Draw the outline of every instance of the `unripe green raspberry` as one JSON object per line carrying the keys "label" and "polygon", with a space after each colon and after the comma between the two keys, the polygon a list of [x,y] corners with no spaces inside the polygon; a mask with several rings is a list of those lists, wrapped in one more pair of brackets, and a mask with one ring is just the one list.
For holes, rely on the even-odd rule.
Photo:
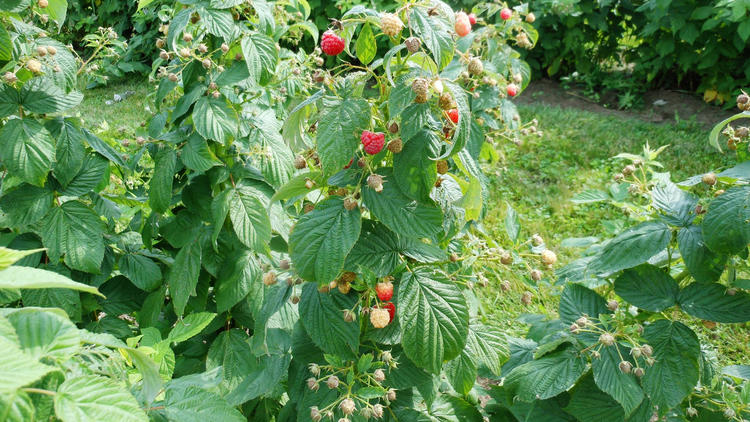
{"label": "unripe green raspberry", "polygon": [[468,70],[471,75],[479,75],[484,72],[483,64],[481,60],[481,59],[475,57],[470,60],[470,61],[468,65]]}
{"label": "unripe green raspberry", "polygon": [[380,23],[380,27],[383,33],[390,37],[396,37],[401,31],[404,25],[403,23],[397,15],[390,13],[384,13],[381,17]]}
{"label": "unripe green raspberry", "polygon": [[412,84],[412,89],[416,96],[415,102],[420,103],[424,103],[428,101],[429,95],[429,81],[424,78],[416,78]]}

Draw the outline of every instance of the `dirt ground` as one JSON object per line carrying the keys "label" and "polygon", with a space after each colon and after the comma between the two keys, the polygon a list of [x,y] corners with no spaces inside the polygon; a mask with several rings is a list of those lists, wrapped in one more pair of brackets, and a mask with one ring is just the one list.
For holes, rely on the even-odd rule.
{"label": "dirt ground", "polygon": [[726,110],[717,106],[706,104],[698,95],[666,90],[656,90],[647,92],[643,98],[644,108],[637,110],[618,110],[605,107],[573,91],[567,91],[562,88],[559,83],[548,79],[541,79],[531,83],[517,101],[521,104],[543,104],[580,109],[593,112],[624,117],[635,117],[650,122],[674,122],[677,118],[684,121],[693,119],[709,130],[716,123],[734,114],[737,110]]}

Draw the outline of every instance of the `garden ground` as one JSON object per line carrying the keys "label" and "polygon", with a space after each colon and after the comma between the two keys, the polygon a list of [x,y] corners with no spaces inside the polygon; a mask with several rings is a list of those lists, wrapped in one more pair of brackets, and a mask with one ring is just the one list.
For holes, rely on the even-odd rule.
{"label": "garden ground", "polygon": [[[593,236],[621,226],[628,219],[617,208],[601,204],[577,205],[569,201],[575,194],[587,189],[602,187],[624,164],[612,158],[620,152],[639,153],[646,142],[653,148],[670,145],[658,158],[677,180],[723,167],[730,160],[715,151],[707,142],[708,128],[730,113],[715,107],[706,106],[692,96],[671,92],[650,92],[645,102],[648,106],[660,98],[668,102],[663,106],[650,106],[638,113],[610,110],[565,92],[551,81],[542,81],[531,85],[518,102],[522,121],[538,119],[542,137],[527,137],[520,146],[507,142],[499,142],[500,163],[489,172],[491,189],[487,205],[488,214],[484,224],[490,235],[507,242],[503,221],[509,203],[521,218],[522,235],[541,234],[560,257],[559,265],[564,265],[579,255],[581,249],[560,247],[565,238]],[[132,80],[88,91],[78,113],[88,127],[96,127],[102,137],[114,142],[133,137],[137,127],[144,123],[149,113],[144,109],[151,86],[140,80]],[[525,312],[555,313],[558,287],[541,287],[530,306],[521,305],[520,298],[528,281],[525,275],[516,271],[505,274],[488,275],[490,286],[480,293],[487,317],[511,332],[521,336],[526,329],[515,320]],[[699,320],[688,321],[701,335],[710,338],[718,348],[721,364],[741,363],[750,355],[750,331],[747,324],[720,325],[712,330],[703,327]],[[114,96],[129,91],[136,93],[122,101],[107,105]],[[514,287],[508,292],[499,290],[500,278],[508,278]]]}

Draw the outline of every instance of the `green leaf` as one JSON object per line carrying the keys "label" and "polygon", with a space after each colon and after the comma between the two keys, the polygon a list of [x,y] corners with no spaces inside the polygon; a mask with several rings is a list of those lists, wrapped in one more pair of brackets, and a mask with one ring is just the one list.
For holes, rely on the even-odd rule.
{"label": "green leaf", "polygon": [[464,395],[468,394],[476,382],[478,370],[476,363],[467,352],[462,351],[460,355],[454,359],[447,362],[444,367],[445,372],[451,384],[458,394]]}
{"label": "green leaf", "polygon": [[103,236],[106,227],[98,215],[83,203],[78,201],[68,201],[59,206],[52,209],[43,221],[42,234],[42,242],[48,250],[48,254],[53,260],[57,260],[61,255],[65,254],[65,262],[70,268],[96,274],[100,272],[105,246]]}
{"label": "green leaf", "polygon": [[0,138],[5,143],[0,151],[0,158],[5,166],[12,174],[33,185],[42,186],[51,167],[54,157],[54,143],[49,133],[38,121],[28,118],[22,119],[9,119],[0,132]]}
{"label": "green leaf", "polygon": [[204,96],[197,101],[192,114],[196,131],[204,138],[218,142],[223,144],[230,137],[236,134],[239,123],[236,113],[227,104],[226,100],[222,98],[214,98],[211,96]]}
{"label": "green leaf", "polygon": [[11,242],[12,247],[24,247],[24,250],[15,250],[4,247],[0,247],[0,270],[4,270],[14,264],[23,265],[26,257],[32,255],[36,255],[40,252],[44,251],[44,249],[25,249],[26,246],[31,244],[15,244],[15,242]]}
{"label": "green leaf", "polygon": [[484,365],[496,375],[500,375],[502,364],[509,359],[509,351],[506,344],[507,340],[502,331],[497,328],[482,324],[474,323],[469,326],[469,332],[467,338],[466,350],[473,359]]}
{"label": "green leaf", "polygon": [[191,422],[203,422],[213,420],[231,422],[244,422],[247,420],[237,409],[230,405],[219,395],[200,388],[196,386],[188,386],[185,388],[167,388],[165,395],[164,406],[167,417],[170,421]]}
{"label": "green leaf", "polygon": [[83,164],[85,153],[84,136],[80,129],[69,120],[64,120],[61,118],[47,121],[44,125],[56,140],[55,162],[53,166],[53,173],[62,186],[66,187],[70,182],[79,172]]}
{"label": "green leaf", "polygon": [[419,201],[429,201],[430,193],[433,189],[437,178],[437,168],[435,159],[439,156],[439,151],[441,142],[433,131],[422,130],[405,144],[401,153],[394,155],[393,166],[393,181],[384,180],[385,183],[391,182],[397,184],[401,192],[413,199]]}
{"label": "green leaf", "polygon": [[66,18],[68,4],[67,0],[48,0],[48,6],[45,10],[45,13],[57,24],[58,28],[62,28],[64,22]]}
{"label": "green leaf", "polygon": [[193,240],[179,250],[170,270],[166,280],[174,303],[175,312],[179,317],[183,314],[189,297],[196,294],[195,289],[197,285],[201,266],[201,244],[197,240]]}
{"label": "green leaf", "polygon": [[271,223],[265,206],[256,195],[255,191],[246,187],[240,187],[238,188],[232,188],[228,198],[228,213],[235,232],[242,243],[246,246],[256,251],[265,251],[271,238]]}
{"label": "green leaf", "polygon": [[565,288],[560,298],[559,312],[561,320],[567,325],[571,324],[581,317],[586,316],[589,318],[598,319],[600,314],[611,314],[612,312],[607,308],[605,300],[594,291],[578,284],[568,284]]}
{"label": "green leaf", "polygon": [[20,92],[10,85],[4,83],[0,88],[0,118],[4,118],[18,112],[18,107],[20,103]]}
{"label": "green leaf", "polygon": [[425,46],[432,54],[435,62],[440,70],[449,64],[453,58],[454,52],[454,42],[446,24],[440,17],[430,16],[421,8],[412,8],[408,19],[409,25],[415,33],[423,42]]}
{"label": "green leaf", "polygon": [[504,221],[505,230],[509,237],[511,241],[515,244],[518,240],[520,232],[520,224],[518,215],[514,208],[509,204],[511,203],[506,202],[506,207],[507,209]]}
{"label": "green leaf", "polygon": [[360,329],[358,321],[346,322],[343,317],[343,309],[352,309],[355,301],[354,297],[342,295],[336,290],[326,293],[319,292],[315,283],[304,283],[299,306],[300,320],[313,342],[325,352],[353,358],[357,355]]}
{"label": "green leaf", "polygon": [[[372,214],[393,231],[407,237],[424,238],[430,238],[442,229],[442,211],[430,202],[417,202],[404,195],[395,183],[385,182],[382,192],[376,192],[367,186],[362,187],[362,195],[365,204]],[[382,168],[377,171],[386,181],[394,178],[392,168]]]}
{"label": "green leaf", "polygon": [[[17,344],[0,335],[0,346],[4,352],[0,356],[0,393],[10,393],[24,386],[31,384],[56,368],[41,363],[36,359],[23,352]],[[3,410],[1,404],[0,410]]]}
{"label": "green leaf", "polygon": [[227,402],[236,406],[271,392],[278,386],[283,377],[287,375],[291,358],[289,354],[282,355],[266,355],[261,358],[261,362],[256,369],[248,374],[235,390],[226,397]]}
{"label": "green leaf", "polygon": [[145,291],[151,291],[161,286],[162,274],[160,267],[154,261],[147,257],[136,253],[131,253],[121,256],[119,263],[119,268],[122,274],[133,282],[135,286]]}
{"label": "green leaf", "polygon": [[729,376],[746,380],[750,380],[750,365],[730,365],[722,368],[722,373]]}
{"label": "green leaf", "polygon": [[[601,356],[592,360],[593,375],[597,386],[617,401],[625,411],[625,415],[629,415],[638,408],[644,397],[644,393],[633,375],[624,373],[619,369],[619,365],[622,359],[618,353],[618,349],[613,346],[599,348]],[[624,348],[620,348],[620,351],[625,354]],[[624,356],[626,360],[628,356]]]}
{"label": "green leaf", "polygon": [[135,398],[121,385],[110,379],[96,375],[80,375],[65,380],[60,386],[54,398],[55,414],[64,422],[86,422],[96,420],[114,420],[126,422],[147,422],[148,418],[139,405]]}
{"label": "green leaf", "polygon": [[[418,253],[421,242],[407,238],[402,238],[379,223],[363,225],[363,231],[356,243],[347,257],[345,266],[347,270],[357,271],[358,265],[367,268],[378,277],[390,275],[400,262],[400,255]],[[441,256],[433,260],[440,260]]]}
{"label": "green leaf", "polygon": [[740,290],[731,295],[727,293],[727,287],[717,283],[692,283],[679,292],[678,301],[682,310],[692,316],[706,320],[724,323],[738,323],[750,321],[750,295]]}
{"label": "green leaf", "polygon": [[702,222],[703,237],[708,248],[717,253],[736,254],[745,249],[750,241],[750,186],[746,185],[731,188],[717,197],[710,203],[708,211]]}
{"label": "green leaf", "polygon": [[223,264],[216,282],[215,290],[217,309],[219,313],[226,311],[246,297],[252,289],[254,284],[259,284],[261,281],[261,270],[252,252],[244,249],[235,252],[226,259]]}
{"label": "green leaf", "polygon": [[644,390],[653,403],[661,408],[670,409],[681,403],[687,395],[692,392],[699,379],[699,369],[700,345],[697,337],[693,331],[682,323],[660,319],[645,327],[643,336],[654,349],[655,364],[645,370],[645,374],[641,381]]}
{"label": "green leaf", "polygon": [[287,200],[297,196],[305,195],[311,191],[311,190],[306,187],[307,179],[313,182],[315,186],[325,186],[325,179],[321,171],[313,170],[312,171],[301,173],[294,177],[276,191],[271,199],[271,202]]}
{"label": "green leaf", "polygon": [[368,65],[374,58],[377,52],[377,43],[373,32],[369,23],[365,23],[360,32],[355,45],[356,55],[360,62],[364,65]]}
{"label": "green leaf", "polygon": [[177,164],[177,155],[175,151],[170,148],[166,148],[159,151],[154,158],[154,171],[149,183],[149,205],[156,213],[164,213],[169,209],[172,200],[173,182]]}
{"label": "green leaf", "polygon": [[172,343],[181,343],[197,335],[212,322],[216,315],[215,313],[205,312],[200,312],[198,313],[192,313],[177,322],[170,332],[166,340]]}
{"label": "green leaf", "polygon": [[603,273],[611,273],[642,264],[652,257],[666,248],[671,238],[671,232],[669,226],[664,223],[655,221],[647,221],[625,231],[606,244],[592,265],[594,270]]}
{"label": "green leaf", "polygon": [[50,271],[42,269],[20,266],[12,266],[8,268],[0,271],[0,289],[36,289],[59,288],[81,291],[98,295],[104,297],[95,287],[76,282],[60,274]]}
{"label": "green leaf", "polygon": [[674,306],[677,302],[677,297],[679,293],[679,287],[676,281],[665,271],[648,263],[634,268],[625,270],[615,281],[615,293],[625,300],[642,309],[653,312],[660,312]]}
{"label": "green leaf", "polygon": [[328,102],[325,113],[321,116],[317,131],[317,147],[324,173],[328,175],[336,173],[349,163],[357,150],[360,143],[360,136],[362,129],[368,128],[370,123],[370,105],[365,99],[347,98],[342,100],[337,100]]}
{"label": "green leaf", "polygon": [[6,219],[6,224],[12,227],[22,227],[36,223],[44,217],[53,205],[53,195],[52,191],[24,183],[17,188],[4,194],[0,199],[0,208],[5,215]]}
{"label": "green leaf", "polygon": [[66,93],[50,79],[46,77],[35,77],[25,83],[20,92],[20,105],[27,111],[33,113],[42,114],[57,113],[65,111],[77,106],[83,99],[83,94],[76,92]]}
{"label": "green leaf", "polygon": [[73,290],[56,288],[51,288],[47,289],[21,290],[21,299],[24,305],[29,307],[50,308],[58,308],[64,311],[71,320],[80,321],[82,316],[82,306],[79,293]]}
{"label": "green leaf", "polygon": [[505,385],[516,389],[515,393],[521,400],[529,402],[536,400],[544,400],[556,396],[572,387],[586,370],[586,361],[573,347],[561,351],[546,355],[541,358],[523,364],[510,371],[505,380]]}
{"label": "green leaf", "polygon": [[691,224],[695,216],[694,211],[697,204],[698,200],[694,195],[684,191],[673,183],[670,182],[663,185],[659,185],[653,190],[652,197],[652,205],[657,209],[663,212],[661,218],[668,223],[677,226],[686,227]]}
{"label": "green leaf", "polygon": [[256,32],[252,32],[241,40],[241,46],[250,78],[261,85],[268,83],[274,76],[279,58],[276,44],[273,39],[263,34]]}
{"label": "green leaf", "polygon": [[678,233],[677,237],[679,246],[679,250],[683,260],[692,277],[697,281],[706,283],[715,281],[719,279],[725,268],[728,257],[726,255],[713,252],[706,245],[703,238],[703,234],[700,226],[683,227]]}
{"label": "green leaf", "polygon": [[26,392],[16,390],[15,392],[4,394],[0,393],[0,415],[4,416],[6,422],[25,422],[35,420],[35,415],[36,409],[32,400]]}
{"label": "green leaf", "polygon": [[196,134],[190,136],[181,151],[180,159],[186,167],[197,172],[204,172],[217,165],[221,164],[213,153],[208,147],[206,140]]}
{"label": "green leaf", "polygon": [[564,410],[577,418],[578,421],[587,422],[603,421],[612,422],[624,421],[624,415],[623,408],[611,397],[598,388],[590,376],[587,376],[579,383],[572,392],[570,401]]}
{"label": "green leaf", "polygon": [[9,34],[4,26],[0,26],[0,61],[6,62],[11,60],[12,56],[12,48],[13,44]]}
{"label": "green leaf", "polygon": [[228,41],[232,39],[234,34],[237,29],[232,15],[229,11],[210,8],[204,8],[198,12],[203,20],[203,25],[209,33]]}
{"label": "green leaf", "polygon": [[106,183],[110,181],[104,177],[108,175],[109,167],[109,162],[101,156],[97,154],[89,154],[85,159],[82,165],[81,169],[69,183],[66,188],[60,191],[60,195],[75,197],[83,196],[94,190],[104,181]]}
{"label": "green leaf", "polygon": [[440,273],[431,271],[425,268],[418,268],[412,272],[405,272],[400,281],[398,290],[399,306],[397,313],[402,330],[402,342],[405,353],[415,364],[433,373],[439,373],[444,361],[452,359],[459,355],[466,344],[469,327],[468,321],[469,317],[468,308],[464,296],[455,284]]}
{"label": "green leaf", "polygon": [[571,202],[577,204],[594,203],[606,201],[610,200],[611,196],[607,192],[600,190],[590,189],[577,194],[571,199]]}
{"label": "green leaf", "polygon": [[290,235],[289,242],[290,254],[297,272],[302,278],[322,284],[326,284],[334,280],[342,269],[347,255],[359,237],[361,228],[361,215],[358,208],[348,212],[343,205],[343,200],[337,197],[332,197],[318,204],[313,211],[303,215],[298,221]]}
{"label": "green leaf", "polygon": [[77,327],[65,317],[57,313],[31,308],[23,308],[7,316],[8,321],[13,325],[19,340],[21,348],[34,359],[49,358],[65,360],[69,358],[80,349],[80,337]]}
{"label": "green leaf", "polygon": [[206,367],[209,371],[219,367],[223,377],[222,384],[226,391],[231,391],[235,389],[247,375],[257,368],[257,360],[252,351],[250,341],[250,337],[242,329],[234,328],[219,334],[212,342],[206,357]]}

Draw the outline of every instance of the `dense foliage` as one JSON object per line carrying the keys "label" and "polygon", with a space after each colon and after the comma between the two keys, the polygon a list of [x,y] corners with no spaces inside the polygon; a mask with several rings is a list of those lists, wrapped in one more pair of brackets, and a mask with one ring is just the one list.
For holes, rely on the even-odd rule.
{"label": "dense foliage", "polygon": [[[716,324],[750,321],[747,273],[747,128],[724,129],[741,162],[736,168],[674,184],[660,168],[655,151],[621,157],[632,161],[606,190],[584,192],[577,201],[609,201],[631,215],[635,225],[610,240],[582,239],[587,255],[556,273],[562,292],[558,320],[529,315],[521,321],[532,326],[526,338],[509,338],[483,318],[475,286],[488,284],[488,268],[522,272],[529,289],[520,300],[530,304],[535,286],[550,285],[557,257],[538,235],[522,240],[518,215],[507,213],[508,248],[488,236],[482,225],[488,183],[481,169],[499,158],[491,141],[540,133],[534,122],[523,125],[510,98],[524,90],[531,73],[516,48],[529,49],[538,41],[527,6],[481,5],[468,15],[436,0],[399,3],[386,12],[355,5],[320,35],[306,1],[194,0],[161,4],[149,120],[121,145],[110,145],[66,115],[82,100],[78,76],[87,74],[97,56],[81,59],[47,35],[63,24],[65,0],[0,0],[0,53],[4,81],[0,93],[0,157],[4,170],[0,195],[0,344],[0,414],[7,420],[237,420],[509,420],[650,421],[697,416],[707,421],[748,417],[748,366],[716,367],[710,350],[680,318],[684,313]],[[115,47],[116,32],[100,30],[86,36],[101,52]],[[750,97],[738,98],[742,110],[750,109]],[[310,40],[320,47],[310,51],[298,47]],[[714,131],[712,142],[717,142],[727,120]]]}
{"label": "dense foliage", "polygon": [[611,71],[632,65],[633,78],[641,84],[669,88],[676,87],[707,93],[707,100],[725,102],[739,86],[750,85],[750,56],[747,42],[750,37],[749,5],[745,2],[718,0],[707,1],[695,0],[640,0],[634,1],[541,0],[530,3],[539,18],[535,25],[545,42],[528,55],[527,59],[538,75],[565,76],[574,72],[593,73],[599,70]]}

